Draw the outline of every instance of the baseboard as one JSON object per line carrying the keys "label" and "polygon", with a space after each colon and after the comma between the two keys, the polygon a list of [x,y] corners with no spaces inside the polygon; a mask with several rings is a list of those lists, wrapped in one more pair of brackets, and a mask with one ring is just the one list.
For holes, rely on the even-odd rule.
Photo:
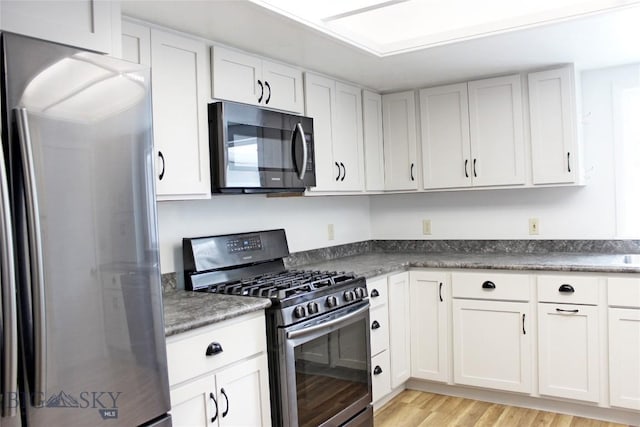
{"label": "baseboard", "polygon": [[373,402],[374,413],[380,409],[383,406],[406,389],[406,383],[401,385],[401,386],[397,388],[392,390],[391,392],[377,400],[378,401]]}

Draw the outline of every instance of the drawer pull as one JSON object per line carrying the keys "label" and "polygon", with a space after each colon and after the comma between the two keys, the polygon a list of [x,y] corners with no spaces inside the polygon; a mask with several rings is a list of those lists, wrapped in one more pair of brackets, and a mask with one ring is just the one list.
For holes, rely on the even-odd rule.
{"label": "drawer pull", "polygon": [[493,282],[489,281],[485,281],[482,285],[482,288],[485,289],[495,289],[496,287],[496,286]]}
{"label": "drawer pull", "polygon": [[211,423],[214,423],[218,416],[218,405],[216,400],[215,399],[214,393],[210,393],[209,397],[213,402],[215,406],[215,413],[213,417],[211,419]]}
{"label": "drawer pull", "polygon": [[375,319],[372,323],[371,328],[373,330],[379,329],[380,327],[380,325],[378,321],[376,320]]}
{"label": "drawer pull", "polygon": [[562,293],[574,293],[575,291],[575,289],[569,284],[563,284],[559,287],[558,291]]}
{"label": "drawer pull", "polygon": [[218,354],[224,351],[222,347],[221,344],[220,344],[216,342],[212,342],[207,348],[206,351],[206,356],[210,356]]}
{"label": "drawer pull", "polygon": [[373,289],[371,292],[370,296],[373,298],[377,297],[381,296],[380,295],[377,289]]}
{"label": "drawer pull", "polygon": [[373,373],[374,375],[378,375],[382,373],[383,372],[381,367],[378,364],[374,369]]}
{"label": "drawer pull", "polygon": [[568,310],[564,309],[556,308],[557,313],[558,312],[571,313],[577,313],[580,311],[577,309]]}

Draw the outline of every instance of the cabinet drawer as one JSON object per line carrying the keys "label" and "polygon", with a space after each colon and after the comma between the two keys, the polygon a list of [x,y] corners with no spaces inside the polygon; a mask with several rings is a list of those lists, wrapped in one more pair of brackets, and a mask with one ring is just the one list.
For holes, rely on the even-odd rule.
{"label": "cabinet drawer", "polygon": [[370,310],[370,332],[371,354],[375,355],[388,348],[389,344],[388,313],[387,305],[383,305]]}
{"label": "cabinet drawer", "polygon": [[560,276],[537,276],[538,290],[538,301],[543,302],[581,304],[598,304],[598,278],[594,277],[570,276],[572,275]]}
{"label": "cabinet drawer", "polygon": [[517,301],[528,301],[530,298],[529,276],[521,274],[510,274],[487,272],[479,273],[452,273],[452,290],[454,298],[464,298]]}
{"label": "cabinet drawer", "polygon": [[608,279],[608,302],[610,306],[630,307],[635,308],[640,308],[640,278],[628,278],[617,277]]}
{"label": "cabinet drawer", "polygon": [[372,358],[372,401],[375,402],[386,395],[391,392],[390,377],[390,365],[389,352],[385,351],[373,357]]}
{"label": "cabinet drawer", "polygon": [[385,276],[380,278],[376,278],[372,280],[367,279],[367,288],[369,296],[370,302],[372,308],[382,305],[386,304],[388,300],[387,293],[388,295],[388,288],[387,277]]}
{"label": "cabinet drawer", "polygon": [[[266,333],[264,316],[261,312],[260,315],[229,320],[215,325],[167,338],[167,351],[169,382],[171,386],[214,370],[229,364],[262,352],[266,352]],[[222,352],[210,356],[206,356],[207,347],[212,343],[218,343],[222,348]]]}

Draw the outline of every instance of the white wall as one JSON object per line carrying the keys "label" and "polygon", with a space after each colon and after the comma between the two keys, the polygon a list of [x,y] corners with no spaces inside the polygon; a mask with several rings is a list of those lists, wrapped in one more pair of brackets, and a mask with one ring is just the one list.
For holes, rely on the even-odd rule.
{"label": "white wall", "polygon": [[[158,202],[161,265],[162,273],[182,272],[182,259],[181,246],[183,237],[193,237],[279,228],[285,228],[289,246],[291,252],[307,250],[370,239],[369,198],[364,196],[304,197],[288,197],[268,198],[263,195],[214,195],[211,200],[175,202]],[[335,240],[328,241],[327,224],[334,224]]]}
{"label": "white wall", "polygon": [[[614,162],[620,141],[616,134],[621,115],[616,101],[621,88],[639,87],[640,69],[637,65],[586,72],[582,74],[582,87],[584,159],[589,179],[585,187],[514,189],[375,196],[370,199],[372,239],[527,239],[531,238],[550,239],[609,239],[618,237],[639,238],[637,234],[632,236],[620,227],[617,210],[628,209],[628,200],[637,199],[640,182],[632,183],[624,182],[620,170],[620,160]],[[528,233],[528,220],[532,217],[539,218],[540,234],[532,237]],[[422,219],[431,219],[433,235],[422,236]],[[639,134],[634,143],[640,144]]]}

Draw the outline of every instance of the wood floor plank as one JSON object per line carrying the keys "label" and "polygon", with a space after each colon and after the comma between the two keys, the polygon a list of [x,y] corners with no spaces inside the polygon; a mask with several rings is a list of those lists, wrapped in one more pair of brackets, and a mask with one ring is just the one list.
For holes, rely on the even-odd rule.
{"label": "wood floor plank", "polygon": [[479,427],[623,427],[623,425],[585,418],[530,409],[489,403],[456,397],[420,392],[412,390],[405,390],[381,408],[376,411],[374,419],[374,427],[440,427],[455,426],[466,427],[470,426]]}

